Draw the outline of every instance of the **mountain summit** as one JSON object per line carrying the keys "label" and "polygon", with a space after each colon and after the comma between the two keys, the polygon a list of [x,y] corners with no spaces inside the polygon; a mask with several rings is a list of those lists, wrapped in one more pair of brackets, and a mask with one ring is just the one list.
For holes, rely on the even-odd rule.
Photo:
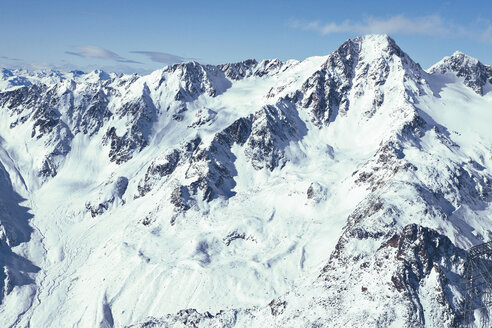
{"label": "mountain summit", "polygon": [[454,327],[479,321],[490,313],[478,308],[470,320],[463,317],[466,293],[462,283],[466,259],[465,249],[491,240],[492,154],[491,68],[463,54],[455,52],[424,72],[388,35],[368,35],[346,41],[332,54],[299,60],[251,60],[214,66],[191,62],[168,66],[144,76],[108,74],[102,71],[58,73],[3,70],[0,79],[0,210],[0,288],[0,320],[6,327],[151,327],[175,327],[370,326]]}
{"label": "mountain summit", "polygon": [[464,79],[464,83],[478,94],[483,96],[484,92],[484,87],[489,84],[492,84],[492,67],[483,64],[478,60],[459,51],[457,51],[450,56],[445,58],[433,66],[428,70],[432,73],[442,73],[440,74],[450,73],[460,78]]}

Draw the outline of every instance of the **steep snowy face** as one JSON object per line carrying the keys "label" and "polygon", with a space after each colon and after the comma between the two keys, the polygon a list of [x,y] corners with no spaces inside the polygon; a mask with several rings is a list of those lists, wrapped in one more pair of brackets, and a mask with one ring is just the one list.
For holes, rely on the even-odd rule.
{"label": "steep snowy face", "polygon": [[429,69],[430,74],[437,73],[443,74],[447,73],[451,73],[458,77],[463,79],[464,84],[474,90],[477,94],[482,95],[484,94],[486,86],[492,84],[492,67],[481,63],[480,61],[461,52],[457,51],[450,56],[446,57]]}
{"label": "steep snowy face", "polygon": [[[0,90],[0,172],[4,178],[0,204],[10,213],[0,218],[4,276],[0,276],[4,287],[0,316],[11,326],[124,326],[134,324],[162,326],[343,326],[454,326],[462,323],[463,293],[460,282],[465,257],[463,248],[492,239],[489,232],[492,195],[492,139],[487,122],[491,121],[489,84],[480,82],[490,68],[465,56],[440,62],[427,74],[386,35],[369,35],[346,41],[332,54],[298,61],[254,60],[215,66],[190,62],[169,66],[145,76],[108,74],[98,70],[88,74],[60,73],[60,80],[48,82],[34,79],[14,87],[12,83]],[[5,70],[1,81],[13,81],[17,73]]]}

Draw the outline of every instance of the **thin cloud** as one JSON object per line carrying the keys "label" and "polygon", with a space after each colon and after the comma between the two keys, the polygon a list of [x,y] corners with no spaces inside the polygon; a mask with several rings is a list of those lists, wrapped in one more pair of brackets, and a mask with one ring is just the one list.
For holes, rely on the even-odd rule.
{"label": "thin cloud", "polygon": [[114,52],[111,51],[98,46],[92,45],[81,45],[72,47],[79,51],[67,51],[64,53],[71,55],[77,56],[85,58],[92,58],[101,59],[112,60],[123,63],[130,63],[141,64],[141,62],[136,61],[124,58]]}
{"label": "thin cloud", "polygon": [[441,17],[436,15],[419,17],[413,18],[409,18],[403,15],[398,15],[384,19],[372,17],[368,17],[360,22],[355,22],[350,20],[346,20],[340,23],[335,22],[323,23],[315,21],[304,23],[297,21],[293,21],[290,25],[294,28],[319,32],[324,35],[340,33],[371,34],[398,34],[415,35],[438,36],[445,36],[451,34],[451,28],[445,23]]}
{"label": "thin cloud", "polygon": [[140,54],[147,56],[151,61],[161,63],[169,64],[176,63],[180,63],[190,58],[187,58],[176,55],[162,52],[150,51],[131,51],[131,53]]}
{"label": "thin cloud", "polygon": [[479,24],[481,25],[481,29],[477,35],[480,41],[486,43],[492,43],[492,24],[490,21],[482,19],[483,20],[479,20]]}
{"label": "thin cloud", "polygon": [[453,38],[454,37],[466,38],[485,43],[492,43],[492,23],[488,20],[477,20],[476,24],[472,24],[465,26],[452,24],[444,20],[441,16],[437,15],[414,17],[408,17],[404,15],[397,15],[387,18],[367,17],[359,21],[346,20],[342,22],[334,22],[322,23],[319,21],[304,22],[296,20],[290,22],[290,27],[298,29],[317,32],[323,35],[342,33],[348,33],[361,35],[368,34],[415,35]]}
{"label": "thin cloud", "polygon": [[4,56],[0,56],[1,59],[4,59],[12,61],[21,61],[21,59],[15,58]]}

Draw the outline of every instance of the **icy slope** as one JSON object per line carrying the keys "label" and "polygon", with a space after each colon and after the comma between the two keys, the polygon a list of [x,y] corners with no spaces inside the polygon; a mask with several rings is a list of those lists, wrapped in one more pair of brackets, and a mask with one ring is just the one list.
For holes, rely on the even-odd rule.
{"label": "icy slope", "polygon": [[[13,206],[1,223],[8,235],[19,229],[25,236],[1,252],[16,255],[29,267],[25,269],[4,260],[5,281],[15,281],[5,290],[0,314],[10,326],[120,327],[148,321],[148,325],[257,326],[453,326],[460,323],[463,300],[459,277],[463,269],[463,248],[489,240],[492,137],[487,125],[491,117],[490,67],[456,53],[425,72],[387,36],[371,35],[347,41],[333,54],[296,61],[265,60],[213,66],[192,62],[166,67],[146,76],[114,76],[68,77],[52,83],[33,83],[0,92],[1,158],[8,193],[3,203]],[[8,224],[19,216],[20,228]],[[11,279],[20,273],[24,279]]]}

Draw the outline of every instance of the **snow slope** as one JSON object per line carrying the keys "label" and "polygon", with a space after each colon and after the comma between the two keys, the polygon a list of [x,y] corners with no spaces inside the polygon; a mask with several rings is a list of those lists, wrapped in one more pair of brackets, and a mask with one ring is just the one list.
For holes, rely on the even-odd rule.
{"label": "snow slope", "polygon": [[0,318],[10,327],[48,327],[201,326],[205,327],[338,326],[456,326],[462,324],[463,290],[460,284],[466,248],[490,240],[492,136],[487,124],[492,118],[492,72],[489,66],[458,52],[424,71],[387,36],[371,35],[349,40],[331,55],[295,61],[264,60],[214,66],[191,62],[169,66],[145,76],[129,75],[117,76],[98,71],[87,74],[63,73],[35,78],[29,73],[4,70],[0,94],[1,259],[4,268]]}

